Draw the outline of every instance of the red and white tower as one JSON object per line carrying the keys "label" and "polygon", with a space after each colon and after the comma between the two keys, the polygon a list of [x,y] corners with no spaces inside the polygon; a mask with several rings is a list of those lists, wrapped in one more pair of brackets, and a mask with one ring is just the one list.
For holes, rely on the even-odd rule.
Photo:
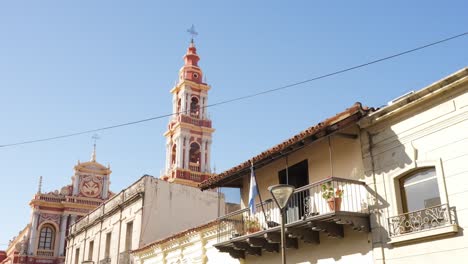
{"label": "red and white tower", "polygon": [[173,95],[173,114],[168,126],[168,130],[164,135],[166,138],[166,169],[163,178],[168,181],[191,185],[194,186],[211,176],[210,157],[213,130],[211,120],[209,119],[206,107],[208,102],[208,92],[211,87],[207,84],[203,82],[203,73],[201,69],[198,65],[199,57],[197,54],[193,38],[184,57],[184,66],[180,69],[178,81],[174,88],[170,91]]}

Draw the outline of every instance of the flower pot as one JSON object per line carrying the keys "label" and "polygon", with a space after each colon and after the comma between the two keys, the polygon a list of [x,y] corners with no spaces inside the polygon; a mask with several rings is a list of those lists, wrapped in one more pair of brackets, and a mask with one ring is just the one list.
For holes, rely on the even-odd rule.
{"label": "flower pot", "polygon": [[255,233],[261,230],[260,229],[259,227],[249,227],[251,228],[247,228],[247,234],[250,234]]}
{"label": "flower pot", "polygon": [[329,206],[332,212],[333,211],[340,211],[341,206],[342,198],[338,198],[334,197],[336,198],[331,198],[327,201]]}

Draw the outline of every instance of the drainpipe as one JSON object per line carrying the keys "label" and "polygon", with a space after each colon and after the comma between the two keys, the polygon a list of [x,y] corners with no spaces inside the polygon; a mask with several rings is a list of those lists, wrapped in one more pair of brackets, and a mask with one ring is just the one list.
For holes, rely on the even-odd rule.
{"label": "drainpipe", "polygon": [[[374,192],[375,192],[377,196],[377,189],[375,167],[373,151],[373,145],[372,136],[370,132],[366,131],[369,147],[369,152],[371,160],[372,177],[373,179]],[[382,260],[384,264],[386,263],[385,258],[385,252],[382,243],[383,239],[381,229],[379,229],[380,247],[382,258]],[[381,218],[380,216],[376,218],[379,226],[382,228]],[[380,214],[380,209],[379,212]]]}

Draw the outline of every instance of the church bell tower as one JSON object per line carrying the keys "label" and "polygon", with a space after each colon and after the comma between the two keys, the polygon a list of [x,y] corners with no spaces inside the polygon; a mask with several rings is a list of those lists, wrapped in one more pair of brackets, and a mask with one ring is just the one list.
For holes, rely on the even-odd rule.
{"label": "church bell tower", "polygon": [[164,135],[166,138],[166,167],[164,175],[162,178],[170,182],[175,182],[195,186],[211,176],[210,157],[213,130],[211,120],[209,119],[206,107],[208,103],[208,92],[211,87],[203,81],[203,73],[201,69],[198,65],[199,57],[194,43],[193,38],[184,57],[184,64],[179,71],[179,78],[174,88],[170,91],[173,96],[173,114],[169,122],[167,131]]}

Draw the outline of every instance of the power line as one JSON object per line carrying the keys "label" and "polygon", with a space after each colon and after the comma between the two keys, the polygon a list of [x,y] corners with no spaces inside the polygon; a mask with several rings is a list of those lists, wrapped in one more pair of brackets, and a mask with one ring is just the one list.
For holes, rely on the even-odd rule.
{"label": "power line", "polygon": [[[203,107],[206,108],[221,105],[254,97],[301,85],[307,83],[347,72],[361,68],[384,61],[388,60],[421,50],[433,46],[468,35],[468,31],[460,34],[456,35],[418,47],[398,53],[361,64],[333,72],[308,79],[272,89],[269,89],[259,92],[230,99],[211,104]],[[166,114],[135,121],[104,127],[72,133],[39,139],[30,140],[7,144],[0,145],[0,148],[10,147],[15,146],[47,141],[70,137],[112,129],[127,126],[133,125],[176,115],[183,112],[178,112],[176,113]]]}

